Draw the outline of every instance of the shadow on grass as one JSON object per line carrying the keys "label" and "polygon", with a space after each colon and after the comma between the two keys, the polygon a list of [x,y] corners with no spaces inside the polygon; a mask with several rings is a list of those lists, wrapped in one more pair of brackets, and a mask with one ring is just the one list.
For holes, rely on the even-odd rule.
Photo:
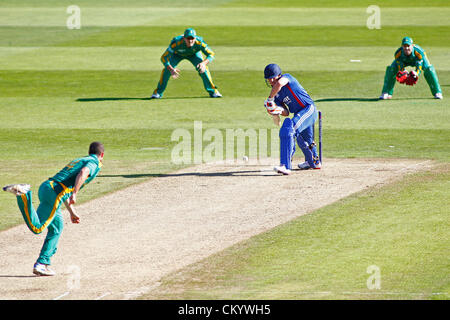
{"label": "shadow on grass", "polygon": [[134,179],[137,178],[147,178],[156,177],[160,177],[164,174],[152,174],[148,173],[150,174],[126,174],[108,175],[98,175],[97,178],[111,178],[118,177]]}
{"label": "shadow on grass", "polygon": [[[368,102],[385,101],[378,98],[324,98],[322,99],[317,99],[313,101],[318,102],[327,102],[346,101],[351,101]],[[408,97],[398,98],[394,97],[394,98],[388,100],[388,101],[397,100],[425,100],[434,99],[434,97],[430,96],[432,97]]]}
{"label": "shadow on grass", "polygon": [[[110,101],[120,101],[137,100],[141,101],[154,100],[160,100],[158,99],[152,99],[149,97],[140,98],[136,97],[99,97],[95,98],[79,98],[75,100],[78,102],[89,102]],[[162,98],[165,100],[186,99],[188,99],[209,98],[209,96],[194,96],[190,97],[172,97]]]}
{"label": "shadow on grass", "polygon": [[142,98],[124,97],[100,97],[98,98],[79,98],[75,100],[78,102],[88,102],[107,101],[113,101],[132,100],[152,100],[148,97],[146,98]]}
{"label": "shadow on grass", "polygon": [[392,101],[399,100],[399,101],[406,100],[434,100],[436,99],[432,96],[428,97],[404,97],[398,98],[394,97],[390,100]]}
{"label": "shadow on grass", "polygon": [[323,99],[317,99],[313,101],[318,102],[325,102],[342,101],[379,101],[379,99],[377,98],[325,98]]}
{"label": "shadow on grass", "polygon": [[237,176],[274,176],[270,175],[264,174],[265,171],[257,170],[249,170],[245,171],[239,171],[217,172],[212,172],[208,173],[196,172],[178,173],[160,174],[127,174],[121,175],[123,174],[111,175],[100,175],[96,178],[113,178],[117,177],[130,178],[151,178],[151,177],[155,178],[176,177],[192,176],[209,177],[214,177]]}

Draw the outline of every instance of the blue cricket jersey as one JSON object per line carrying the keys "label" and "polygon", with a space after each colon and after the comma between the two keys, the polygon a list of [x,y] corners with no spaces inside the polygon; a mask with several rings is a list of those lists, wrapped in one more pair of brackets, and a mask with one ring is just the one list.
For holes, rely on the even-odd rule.
{"label": "blue cricket jersey", "polygon": [[310,105],[314,103],[312,99],[306,91],[301,85],[296,78],[291,75],[287,73],[282,75],[282,78],[286,78],[290,81],[284,86],[283,86],[276,96],[274,100],[277,105],[284,105],[288,108],[290,113],[294,113],[295,114],[306,108]]}

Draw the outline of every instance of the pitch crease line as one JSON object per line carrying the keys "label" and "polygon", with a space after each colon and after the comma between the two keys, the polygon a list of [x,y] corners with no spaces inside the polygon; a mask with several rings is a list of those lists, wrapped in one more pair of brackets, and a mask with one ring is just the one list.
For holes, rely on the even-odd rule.
{"label": "pitch crease line", "polygon": [[54,300],[58,300],[70,294],[69,290],[68,292],[66,292],[59,296],[53,299]]}

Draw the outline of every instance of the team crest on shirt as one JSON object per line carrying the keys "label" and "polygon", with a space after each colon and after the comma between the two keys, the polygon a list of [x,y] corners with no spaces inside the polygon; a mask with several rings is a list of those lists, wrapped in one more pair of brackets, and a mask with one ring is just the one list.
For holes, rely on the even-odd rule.
{"label": "team crest on shirt", "polygon": [[291,102],[290,98],[287,96],[283,99],[283,103],[288,104],[292,103]]}

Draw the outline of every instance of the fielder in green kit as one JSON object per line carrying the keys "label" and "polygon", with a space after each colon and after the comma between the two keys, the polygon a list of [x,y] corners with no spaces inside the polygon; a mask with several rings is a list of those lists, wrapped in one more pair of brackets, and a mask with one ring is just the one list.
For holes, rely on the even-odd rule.
{"label": "fielder in green kit", "polygon": [[[391,99],[393,93],[396,80],[401,83],[412,86],[416,84],[421,73],[423,72],[426,80],[434,97],[437,99],[443,99],[442,92],[434,66],[430,62],[424,50],[420,46],[413,44],[413,40],[409,37],[402,38],[402,47],[398,48],[394,54],[395,59],[391,65],[386,68],[384,83],[380,100]],[[415,67],[415,70],[408,72],[403,70],[408,66]]]}
{"label": "fielder in green kit", "polygon": [[171,76],[176,80],[180,75],[180,70],[175,67],[184,59],[189,60],[196,68],[206,90],[209,94],[211,98],[220,98],[222,96],[214,84],[207,65],[213,61],[215,54],[208,46],[202,37],[196,35],[195,29],[187,28],[183,34],[172,39],[169,46],[161,57],[161,61],[164,66],[158,84],[151,97],[153,99],[158,99],[162,97]]}
{"label": "fielder in green kit", "polygon": [[61,204],[64,203],[70,214],[72,223],[80,223],[80,218],[76,213],[72,205],[76,203],[76,198],[78,191],[95,178],[98,174],[102,166],[102,162],[104,154],[104,147],[102,143],[98,142],[92,142],[89,147],[89,155],[72,161],[54,176],[42,183],[39,188],[38,195],[40,203],[36,211],[33,207],[32,200],[32,193],[30,190],[30,185],[24,184],[18,184],[5,186],[2,190],[10,192],[16,195],[18,205],[27,226],[35,234],[41,234],[46,228],[48,232],[38,258],[33,268],[33,273],[37,275],[46,276],[52,276],[56,273],[48,267],[51,263],[51,258],[56,252],[58,243],[63,227],[63,219],[61,211]]}

